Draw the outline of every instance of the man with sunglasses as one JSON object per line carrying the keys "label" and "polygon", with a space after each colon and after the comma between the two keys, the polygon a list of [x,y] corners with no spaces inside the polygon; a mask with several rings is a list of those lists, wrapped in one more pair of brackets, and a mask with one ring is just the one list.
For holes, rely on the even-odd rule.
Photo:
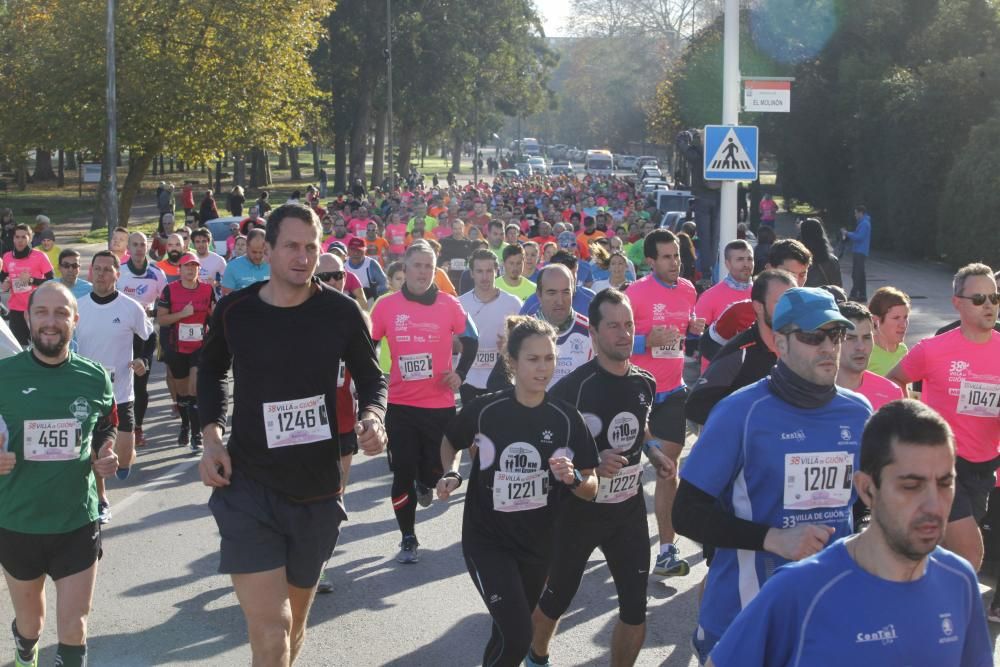
{"label": "man with sunglasses", "polygon": [[78,250],[68,248],[61,251],[58,260],[58,264],[61,274],[58,280],[72,292],[74,297],[79,300],[90,293],[92,289],[92,285],[89,281],[79,278],[81,263],[81,256]]}
{"label": "man with sunglasses", "polygon": [[368,303],[363,288],[355,275],[345,270],[342,258],[332,253],[323,253],[318,259],[316,276],[320,281],[341,292],[355,299],[364,312],[368,309]]}
{"label": "man with sunglasses", "polygon": [[860,437],[872,409],[864,397],[835,385],[842,340],[855,325],[840,313],[831,294],[818,288],[791,288],[782,295],[774,310],[775,345],[779,360],[771,375],[722,400],[714,409],[683,468],[672,514],[675,531],[696,541],[716,546],[693,643],[702,662],[742,608],[746,606],[777,567],[818,553],[830,542],[853,533],[852,506],[856,498],[851,479],[857,466]]}
{"label": "man with sunglasses", "polygon": [[921,400],[945,417],[954,432],[956,444],[956,489],[943,546],[967,559],[978,572],[985,552],[978,523],[986,513],[988,497],[995,485],[995,471],[1000,462],[1000,334],[994,330],[1000,305],[996,282],[991,268],[983,264],[970,264],[961,268],[954,276],[952,304],[961,318],[959,327],[941,335],[925,339],[912,348],[887,377],[903,386],[919,380],[923,382]]}

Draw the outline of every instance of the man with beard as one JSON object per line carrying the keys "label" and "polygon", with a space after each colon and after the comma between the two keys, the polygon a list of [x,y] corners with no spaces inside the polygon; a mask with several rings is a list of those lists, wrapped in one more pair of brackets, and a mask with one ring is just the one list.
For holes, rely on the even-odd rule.
{"label": "man with beard", "polygon": [[868,421],[861,440],[860,469],[853,477],[859,496],[871,509],[871,524],[863,533],[837,542],[815,556],[780,569],[736,619],[712,653],[708,664],[723,667],[731,665],[778,667],[815,664],[858,665],[920,664],[941,667],[984,667],[992,665],[992,643],[982,608],[976,575],[967,561],[940,547],[955,491],[955,446],[950,427],[936,412],[916,401],[902,400],[886,404]]}
{"label": "man with beard", "polygon": [[852,506],[856,498],[851,479],[856,468],[860,436],[872,409],[865,398],[835,386],[842,340],[855,324],[841,315],[831,294],[818,288],[792,288],[785,292],[774,309],[775,342],[779,360],[770,376],[726,398],[715,407],[682,469],[672,514],[675,531],[693,540],[716,547],[692,643],[702,663],[736,616],[746,606],[777,567],[816,554],[830,541],[853,533]]}
{"label": "man with beard", "polygon": [[837,385],[864,395],[876,411],[888,402],[904,398],[904,394],[899,385],[867,369],[874,345],[873,338],[873,316],[864,305],[853,302],[846,302],[838,305],[841,314],[855,324],[854,330],[848,332],[843,343],[837,380]]}
{"label": "man with beard", "polygon": [[180,279],[180,272],[179,261],[184,251],[184,241],[180,234],[172,233],[167,238],[165,245],[165,253],[163,259],[157,262],[156,266],[166,277],[168,283],[173,282]]}
{"label": "man with beard", "polygon": [[78,321],[77,302],[67,287],[54,280],[38,288],[28,297],[27,320],[33,349],[0,361],[0,499],[0,558],[16,619],[12,626],[17,665],[38,665],[38,643],[45,617],[45,576],[56,582],[58,641],[54,663],[68,667],[81,667],[86,664],[87,617],[90,611],[101,544],[95,474],[105,477],[114,474],[119,463],[113,449],[118,421],[111,379],[101,365],[71,352],[69,346]]}

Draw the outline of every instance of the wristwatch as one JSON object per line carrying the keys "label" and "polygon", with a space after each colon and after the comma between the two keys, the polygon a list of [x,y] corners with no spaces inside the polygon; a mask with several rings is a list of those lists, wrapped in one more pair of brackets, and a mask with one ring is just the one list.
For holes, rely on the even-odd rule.
{"label": "wristwatch", "polygon": [[581,474],[579,470],[574,468],[573,474],[574,478],[573,482],[567,485],[570,490],[574,490],[580,486],[583,483],[584,479],[583,475]]}

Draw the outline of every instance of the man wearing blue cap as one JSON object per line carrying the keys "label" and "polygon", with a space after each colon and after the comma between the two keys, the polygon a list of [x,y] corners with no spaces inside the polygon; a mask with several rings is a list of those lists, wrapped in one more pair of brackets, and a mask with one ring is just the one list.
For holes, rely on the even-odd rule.
{"label": "man wearing blue cap", "polygon": [[699,542],[717,546],[701,606],[694,644],[702,663],[734,618],[753,598],[778,566],[808,557],[853,531],[852,505],[857,497],[851,480],[857,467],[860,437],[872,407],[864,397],[835,385],[842,340],[853,323],[841,315],[831,294],[822,289],[794,288],[787,290],[775,306],[773,324],[778,361],[770,376],[746,387],[721,401],[712,412],[682,471],[672,517],[677,532]]}

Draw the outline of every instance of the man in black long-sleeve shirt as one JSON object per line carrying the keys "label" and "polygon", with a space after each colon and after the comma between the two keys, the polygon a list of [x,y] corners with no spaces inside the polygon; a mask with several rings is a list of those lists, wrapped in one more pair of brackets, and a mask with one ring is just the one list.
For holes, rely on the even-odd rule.
{"label": "man in black long-sleeve shirt", "polygon": [[[199,411],[204,427],[204,451],[199,470],[204,483],[215,488],[209,503],[222,535],[220,572],[229,573],[246,616],[255,664],[292,664],[302,646],[306,620],[323,563],[331,554],[346,515],[342,504],[336,417],[336,392],[340,360],[344,361],[357,387],[359,407],[358,446],[367,456],[381,453],[386,441],[383,425],[387,391],[371,338],[359,307],[347,296],[321,285],[313,276],[320,250],[321,223],[310,208],[288,203],[270,214],[265,237],[270,249],[271,280],[229,294],[216,306],[202,353],[198,384]],[[223,447],[222,436],[226,424],[227,374],[232,366],[234,378],[234,410],[228,447]]]}

